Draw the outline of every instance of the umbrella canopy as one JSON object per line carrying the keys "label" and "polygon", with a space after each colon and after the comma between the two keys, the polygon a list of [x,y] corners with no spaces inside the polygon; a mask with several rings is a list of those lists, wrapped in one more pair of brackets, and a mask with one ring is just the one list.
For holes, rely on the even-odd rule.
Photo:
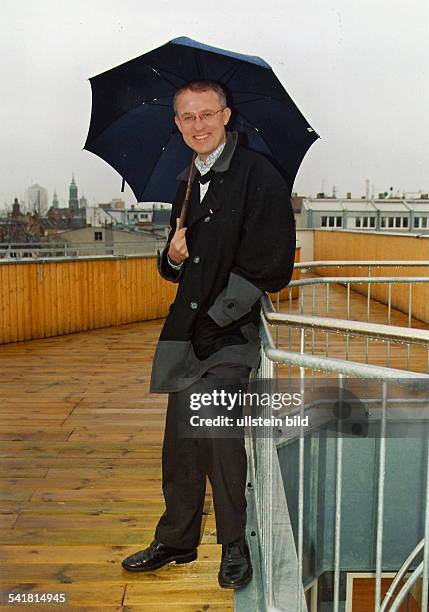
{"label": "umbrella canopy", "polygon": [[191,162],[192,152],[185,144],[174,122],[173,99],[175,92],[183,85],[193,80],[210,80],[218,82],[226,91],[232,114],[228,128],[245,134],[247,147],[269,157],[282,173],[291,191],[296,174],[304,156],[318,136],[302,115],[268,64],[260,58],[236,53],[209,46],[181,36],[156,49],[90,79],[92,91],[92,111],[89,131],[84,148],[105,160],[119,173],[132,189],[138,201],[172,202],[177,190],[177,175]]}

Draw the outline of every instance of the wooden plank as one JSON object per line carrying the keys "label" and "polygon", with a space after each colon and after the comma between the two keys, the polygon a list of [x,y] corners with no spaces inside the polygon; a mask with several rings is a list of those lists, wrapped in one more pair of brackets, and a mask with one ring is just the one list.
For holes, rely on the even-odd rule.
{"label": "wooden plank", "polygon": [[214,575],[204,583],[198,583],[198,588],[195,588],[195,582],[186,583],[182,581],[180,584],[170,583],[163,583],[161,595],[158,582],[143,581],[139,583],[136,581],[127,585],[124,601],[124,606],[133,605],[139,605],[152,606],[156,610],[161,598],[163,605],[167,607],[171,605],[196,605],[201,607],[208,606],[206,609],[210,611],[213,604],[220,605],[224,603],[230,603],[234,595],[225,589],[219,588],[216,577]]}
{"label": "wooden plank", "polygon": [[157,581],[159,585],[160,594],[167,590],[173,585],[183,584],[197,580],[200,585],[208,584],[212,585],[219,569],[219,563],[215,561],[197,561],[187,564],[180,564],[172,563],[165,566],[156,572],[134,573],[129,573],[121,567],[121,562],[125,555],[121,559],[116,559],[109,563],[100,564],[86,563],[71,563],[66,555],[66,561],[55,563],[40,563],[29,564],[9,563],[2,567],[0,578],[0,585],[14,581],[22,583],[36,582],[40,584],[53,582],[59,579],[66,584],[99,583],[122,584],[126,578],[127,584],[142,583],[146,584]]}
{"label": "wooden plank", "polygon": [[12,529],[15,524],[18,516],[15,514],[4,514],[0,513],[0,528],[3,529]]}
{"label": "wooden plank", "polygon": [[[352,604],[353,610],[356,610],[360,612],[373,612],[375,603],[375,579],[354,577],[353,580],[353,591]],[[410,594],[399,608],[399,612],[418,612],[421,610],[421,606],[417,604]],[[381,585],[381,592],[382,598],[386,594],[387,590],[393,579],[391,578],[382,578]]]}
{"label": "wooden plank", "polygon": [[59,264],[56,268],[55,282],[54,289],[56,293],[56,301],[57,322],[56,324],[59,335],[67,333],[65,319],[65,312],[66,302],[65,295],[64,272],[65,267],[63,265]]}
{"label": "wooden plank", "polygon": [[[129,513],[123,516],[114,514],[86,513],[74,513],[70,511],[67,513],[52,515],[47,508],[45,514],[22,513],[11,523],[15,529],[23,530],[30,529],[46,529],[59,530],[71,528],[72,529],[122,529],[124,526],[130,529],[155,529],[159,518],[159,513],[155,511],[151,514],[146,510],[138,514],[133,514]],[[215,525],[214,514],[204,516],[204,522],[205,528],[211,532],[215,531]]]}
{"label": "wooden plank", "polygon": [[[48,543],[52,545],[71,545],[75,546],[84,544],[89,545],[97,544],[114,545],[132,545],[138,547],[137,550],[146,547],[153,539],[153,529],[133,529],[125,527],[121,529],[107,529],[103,531],[95,529],[60,529],[56,530],[36,529],[23,530],[15,529],[0,529],[0,541],[1,545],[14,544],[27,545],[29,546],[40,545]],[[216,537],[215,533],[206,531],[201,542],[205,543],[216,543]]]}
{"label": "wooden plank", "polygon": [[[0,512],[6,514],[28,513],[37,514],[44,514],[49,513],[53,515],[60,514],[78,513],[85,514],[89,513],[94,514],[117,514],[121,516],[126,516],[133,513],[146,513],[149,515],[157,514],[159,516],[164,510],[164,499],[160,497],[156,499],[152,498],[147,498],[143,500],[128,500],[86,501],[72,501],[65,503],[61,501],[39,502],[26,499],[22,500],[5,500],[0,503]],[[212,512],[211,500],[207,497],[204,508],[206,513]]]}
{"label": "wooden plank", "polygon": [[[22,564],[32,566],[38,564],[64,564],[65,560],[70,564],[93,564],[100,571],[100,566],[119,563],[126,557],[134,553],[139,549],[135,546],[115,545],[82,545],[78,546],[50,545],[45,545],[38,546],[10,545],[3,546],[0,550],[0,559],[3,564]],[[221,558],[221,546],[216,544],[201,544],[198,548],[198,561],[192,565],[196,566],[201,562],[211,562],[217,565]]]}
{"label": "wooden plank", "polygon": [[9,303],[10,313],[9,317],[11,329],[11,335],[14,340],[18,340],[20,336],[19,325],[18,311],[17,280],[17,264],[12,265],[12,264],[8,266],[9,278]]}
{"label": "wooden plank", "polygon": [[21,341],[27,338],[26,333],[26,320],[25,313],[27,304],[26,287],[26,279],[24,276],[24,270],[23,266],[16,266],[15,277],[16,306],[17,322],[17,339]]}
{"label": "wooden plank", "polygon": [[88,291],[88,329],[95,329],[95,289],[94,282],[95,266],[96,262],[92,260],[87,260],[87,271],[88,285],[87,283]]}
{"label": "wooden plank", "polygon": [[2,267],[2,284],[1,288],[2,292],[1,296],[2,300],[1,308],[3,317],[3,328],[2,341],[5,343],[13,341],[15,339],[13,334],[11,320],[11,311],[9,278],[10,276],[10,269],[9,265],[5,265],[0,267]]}
{"label": "wooden plank", "polygon": [[[7,266],[3,265],[2,267],[0,264],[0,343],[2,344],[6,342],[5,330],[6,320],[6,311],[7,313],[6,304],[6,287],[5,283],[7,271]],[[0,371],[0,380],[2,380],[2,374]]]}

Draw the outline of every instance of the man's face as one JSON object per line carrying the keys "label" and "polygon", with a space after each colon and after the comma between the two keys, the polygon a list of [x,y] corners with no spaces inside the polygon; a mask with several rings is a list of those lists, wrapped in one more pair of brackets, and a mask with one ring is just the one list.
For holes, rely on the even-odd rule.
{"label": "man's face", "polygon": [[199,157],[203,160],[227,139],[225,128],[232,112],[227,106],[223,110],[217,93],[212,90],[197,92],[186,90],[179,95],[176,105],[177,106],[175,120],[177,126],[182,135],[185,142],[191,149],[198,153]]}

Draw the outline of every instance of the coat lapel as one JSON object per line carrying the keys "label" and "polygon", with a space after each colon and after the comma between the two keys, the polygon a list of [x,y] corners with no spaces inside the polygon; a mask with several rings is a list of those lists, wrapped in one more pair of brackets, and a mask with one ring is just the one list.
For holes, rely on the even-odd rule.
{"label": "coat lapel", "polygon": [[[213,177],[201,204],[199,200],[200,196],[200,186],[198,180],[199,175],[194,165],[192,169],[192,186],[190,207],[185,225],[189,228],[202,218],[207,218],[217,211],[221,206],[221,200],[216,196],[217,186],[223,182],[223,176],[229,169],[232,158],[236,149],[238,138],[237,132],[228,132],[226,144],[221,154],[212,167]],[[183,172],[179,174],[178,179],[187,181],[189,175],[190,167],[189,165]]]}

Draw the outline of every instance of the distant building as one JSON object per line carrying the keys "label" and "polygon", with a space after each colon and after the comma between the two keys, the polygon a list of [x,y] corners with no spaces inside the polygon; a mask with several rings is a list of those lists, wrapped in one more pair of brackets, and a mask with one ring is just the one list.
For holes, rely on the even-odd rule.
{"label": "distant building", "polygon": [[26,198],[27,210],[32,213],[35,212],[40,215],[45,213],[48,207],[48,194],[47,189],[36,183],[31,186],[27,188],[26,194]]}
{"label": "distant building", "polygon": [[323,198],[304,198],[302,210],[302,227],[313,228],[349,229],[395,232],[429,233],[429,199],[410,199],[391,198],[369,199],[364,197],[360,199],[348,197],[344,199],[321,197]]}
{"label": "distant building", "polygon": [[54,192],[52,204],[52,207],[58,209],[59,207],[59,202],[56,190]]}
{"label": "distant building", "polygon": [[46,217],[41,220],[41,224],[43,229],[43,235],[48,236],[46,235],[56,234],[67,229],[77,229],[86,227],[85,209],[81,209],[57,208],[51,207],[48,212]]}
{"label": "distant building", "polygon": [[103,255],[143,254],[154,255],[157,249],[164,245],[165,237],[163,233],[146,232],[142,231],[126,229],[115,229],[108,227],[86,227],[80,229],[68,230],[49,236],[48,240],[58,243],[63,242],[70,246],[69,253],[73,253],[73,246],[76,254],[83,255],[97,254]]}
{"label": "distant building", "polygon": [[116,209],[121,209],[121,210],[125,209],[125,202],[123,199],[119,198],[115,198],[113,199],[112,199],[110,204],[111,208]]}
{"label": "distant building", "polygon": [[75,182],[74,175],[72,175],[72,179],[69,188],[69,208],[73,210],[77,210],[79,207],[78,193],[78,189],[76,184]]}
{"label": "distant building", "polygon": [[21,216],[20,204],[18,200],[19,199],[15,197],[12,207],[12,217],[16,218],[17,217]]}
{"label": "distant building", "polygon": [[293,209],[296,225],[296,227],[302,227],[302,205],[304,197],[303,196],[299,196],[295,193],[292,193],[291,198],[292,209]]}
{"label": "distant building", "polygon": [[116,199],[111,202],[94,207],[90,206],[86,207],[86,222],[88,226],[97,227],[115,227],[119,229],[124,229],[128,228],[136,231],[161,232],[162,235],[166,235],[169,225],[171,210],[171,205],[164,204],[161,206],[156,203],[137,203],[127,208],[122,200]]}

